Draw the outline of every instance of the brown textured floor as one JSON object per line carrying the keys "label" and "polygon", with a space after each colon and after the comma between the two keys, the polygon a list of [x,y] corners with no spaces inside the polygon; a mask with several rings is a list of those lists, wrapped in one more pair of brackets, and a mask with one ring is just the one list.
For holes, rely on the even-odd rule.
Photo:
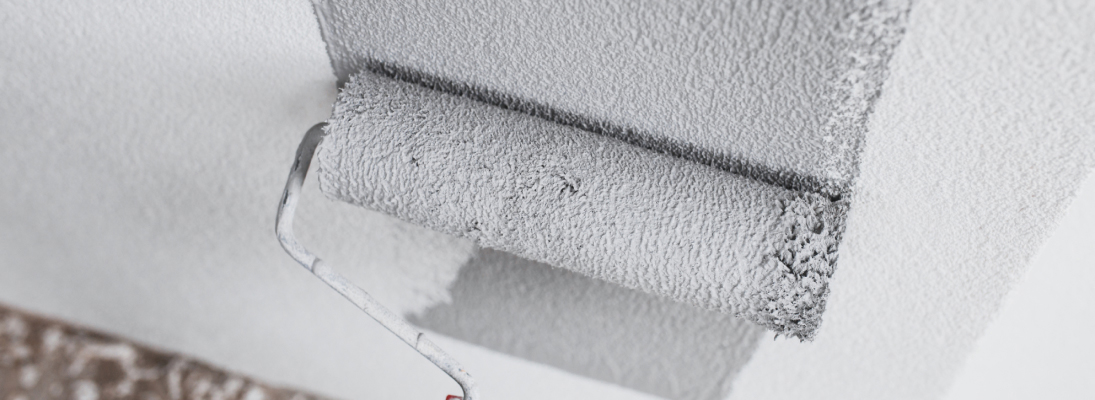
{"label": "brown textured floor", "polygon": [[182,355],[159,351],[119,338],[16,310],[0,305],[0,400],[27,400],[50,399],[94,400],[121,399],[148,400],[312,400],[320,397],[291,390],[279,388],[190,359]]}

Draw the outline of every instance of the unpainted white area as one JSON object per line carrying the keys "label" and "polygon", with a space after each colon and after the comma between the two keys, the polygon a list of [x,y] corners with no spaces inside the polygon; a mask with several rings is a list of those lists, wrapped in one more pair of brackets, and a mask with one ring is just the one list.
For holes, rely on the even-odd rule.
{"label": "unpainted white area", "polygon": [[1095,369],[1095,345],[1089,333],[1095,331],[1095,309],[1092,305],[1092,289],[1095,285],[1095,262],[1090,254],[1095,245],[1095,198],[1095,175],[1090,174],[1054,232],[1041,247],[1024,276],[1006,297],[995,319],[975,345],[965,365],[957,375],[953,386],[944,398],[948,400],[981,399],[1085,399],[1095,393],[1095,380],[1091,377]]}
{"label": "unpainted white area", "polygon": [[[1081,182],[1095,164],[1095,42],[1095,2],[994,1],[959,2],[928,0],[917,3],[910,16],[909,29],[891,64],[891,74],[870,125],[855,196],[825,319],[815,342],[779,341],[763,343],[737,380],[732,399],[928,399],[941,397],[1009,290],[1022,273]],[[1060,324],[1029,321],[1042,329],[1057,333]],[[1070,280],[1071,276],[1055,276],[1054,280]],[[1090,305],[1090,291],[1082,295]],[[1039,368],[1028,364],[1023,371]]]}
{"label": "unpainted white area", "polygon": [[[4,1],[0,1],[0,159],[5,160],[0,201],[0,302],[112,332],[155,346],[184,353],[273,383],[290,385],[344,398],[442,398],[458,390],[447,377],[290,259],[278,245],[273,231],[275,211],[297,144],[307,128],[327,117],[335,95],[335,80],[310,4],[305,1],[280,1],[258,4],[210,1],[159,3],[127,1]],[[387,216],[325,199],[312,182],[306,184],[296,227],[303,242],[384,303],[402,313],[419,310],[448,296],[444,289],[473,251],[471,243],[405,224]],[[467,363],[493,398],[552,398],[549,391],[528,392],[503,384],[517,377],[554,376],[553,386],[606,398],[636,398],[635,393],[509,358],[483,355],[484,361]],[[464,354],[483,352],[468,346]]]}
{"label": "unpainted white area", "polygon": [[867,109],[883,78],[884,64],[898,39],[908,1],[751,1],[697,2],[691,1],[525,2],[486,0],[458,2],[432,2],[315,0],[336,71],[342,79],[373,62],[390,64],[536,103],[596,121],[635,130],[671,148],[682,145],[754,166],[832,182],[843,188],[853,176]]}

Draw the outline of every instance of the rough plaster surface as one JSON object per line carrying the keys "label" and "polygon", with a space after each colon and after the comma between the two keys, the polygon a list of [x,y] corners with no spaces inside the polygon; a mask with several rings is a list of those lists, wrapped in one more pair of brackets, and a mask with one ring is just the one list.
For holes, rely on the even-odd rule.
{"label": "rough plaster surface", "polygon": [[782,334],[808,339],[817,331],[828,292],[827,281],[833,272],[846,204],[815,194],[792,191],[635,146],[608,137],[464,98],[366,72],[354,75],[341,93],[316,154],[319,187],[332,198],[378,210],[445,233],[466,237],[485,247],[495,248],[627,287],[746,318]]}
{"label": "rough plaster surface", "polygon": [[785,187],[841,193],[851,184],[867,113],[885,76],[885,63],[900,38],[908,1],[871,1],[591,2],[544,3],[502,1],[432,2],[314,0],[334,67],[341,80],[364,68],[406,77],[424,74],[429,83],[568,124],[582,126],[655,150],[716,166]]}
{"label": "rough plaster surface", "polygon": [[871,118],[855,198],[841,251],[841,271],[834,276],[824,327],[813,343],[764,342],[738,378],[731,399],[929,399],[941,397],[979,336],[1087,173],[1095,164],[1095,27],[1095,4],[1090,2],[996,1],[955,2],[925,0],[913,7],[906,36],[891,62],[890,78]]}
{"label": "rough plaster surface", "polygon": [[452,287],[453,302],[436,306],[411,319],[412,323],[458,339],[579,374],[672,399],[693,399],[716,400],[726,398],[738,371],[748,360],[764,330],[744,320],[720,313],[707,311],[583,276],[576,273],[523,259],[504,252],[483,249],[463,267]]}

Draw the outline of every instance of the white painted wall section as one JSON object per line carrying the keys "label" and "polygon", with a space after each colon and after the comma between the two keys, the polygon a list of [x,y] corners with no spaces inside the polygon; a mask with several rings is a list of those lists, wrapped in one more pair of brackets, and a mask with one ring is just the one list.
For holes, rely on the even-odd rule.
{"label": "white painted wall section", "polygon": [[[273,383],[294,386],[341,398],[441,398],[458,390],[451,380],[292,261],[279,246],[273,232],[275,211],[297,145],[307,127],[328,117],[335,94],[335,80],[310,3],[303,0],[263,2],[22,1],[0,0],[0,159],[4,160],[0,201],[0,302],[117,334],[164,349],[179,351]],[[380,214],[327,200],[309,183],[296,225],[303,241],[387,305],[403,313],[424,308],[448,296],[444,288],[474,251],[470,243],[406,224]],[[467,346],[445,343],[481,379],[485,394],[494,398],[556,398],[548,385],[562,395],[580,394],[608,398],[642,398],[635,393]],[[543,386],[508,384],[518,377],[542,377]]]}
{"label": "white painted wall section", "polygon": [[925,0],[914,5],[905,39],[891,62],[891,74],[872,118],[862,159],[861,172],[826,316],[816,341],[805,345],[791,341],[763,342],[737,380],[733,399],[932,399],[941,397],[1015,281],[1020,277],[1087,173],[1095,166],[1095,48],[1095,3],[1085,2]]}

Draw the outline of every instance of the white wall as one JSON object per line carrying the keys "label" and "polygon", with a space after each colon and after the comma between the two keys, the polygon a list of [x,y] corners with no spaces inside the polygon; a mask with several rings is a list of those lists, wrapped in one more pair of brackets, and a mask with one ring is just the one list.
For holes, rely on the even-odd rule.
{"label": "white wall", "polygon": [[1007,296],[993,322],[979,339],[945,399],[950,400],[973,399],[1086,399],[1095,393],[1095,380],[1091,376],[1095,369],[1095,344],[1089,334],[1095,330],[1095,309],[1091,293],[1095,283],[1095,261],[1091,257],[1091,250],[1095,245],[1095,191],[1095,175],[1089,175],[1054,232],[1041,247],[1024,276]]}
{"label": "white wall", "polygon": [[913,6],[907,34],[891,62],[890,75],[872,118],[861,165],[861,174],[824,322],[815,343],[802,344],[789,341],[763,342],[737,381],[733,399],[927,399],[942,396],[1004,297],[1021,275],[1086,174],[1095,166],[1095,90],[1095,2],[1047,2],[1038,0],[966,1],[924,0]]}
{"label": "white wall", "polygon": [[[335,92],[335,79],[309,3],[303,0],[264,2],[20,1],[0,0],[0,159],[4,160],[0,201],[0,302],[112,332],[163,348],[182,351],[236,371],[345,398],[442,398],[458,389],[448,378],[293,262],[278,246],[272,230],[276,207],[296,146],[307,127],[327,117]],[[471,254],[472,244],[414,227],[362,209],[328,201],[309,184],[297,226],[305,242],[398,311],[418,310],[446,296],[444,286]],[[535,383],[511,384],[514,376],[541,376],[562,394],[584,393],[607,398],[627,392],[517,360],[485,353],[473,347],[448,343],[496,398],[551,396],[552,391]]]}
{"label": "white wall", "polygon": [[[0,301],[192,354],[234,370],[343,397],[440,398],[456,386],[292,262],[278,247],[272,232],[275,207],[297,141],[310,124],[325,118],[334,95],[334,79],[308,2],[249,3],[190,1],[185,3],[21,1],[0,0],[0,159],[5,160],[0,201]],[[1086,171],[1095,165],[1092,143],[1095,16],[1090,2],[954,2],[927,0],[917,3],[868,136],[857,198],[826,318],[817,342],[765,341],[735,384],[739,398],[931,398],[943,394],[1014,280],[1018,278]],[[328,202],[309,185],[300,218],[302,238],[383,301],[402,311],[419,310],[447,296],[442,289],[471,254],[472,245],[350,206]],[[635,398],[643,396],[440,337],[436,340],[464,362],[494,398]]]}

